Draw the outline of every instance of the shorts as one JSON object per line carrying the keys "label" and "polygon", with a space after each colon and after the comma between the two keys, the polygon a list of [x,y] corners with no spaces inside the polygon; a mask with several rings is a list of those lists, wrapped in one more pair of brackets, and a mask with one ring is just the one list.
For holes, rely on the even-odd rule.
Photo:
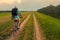
{"label": "shorts", "polygon": [[15,15],[11,17],[15,20],[18,20],[19,18],[19,16],[17,15]]}

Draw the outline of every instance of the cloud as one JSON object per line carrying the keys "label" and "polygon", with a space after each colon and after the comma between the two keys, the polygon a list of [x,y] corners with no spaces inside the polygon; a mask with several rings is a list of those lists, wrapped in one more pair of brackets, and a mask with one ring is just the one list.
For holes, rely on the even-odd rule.
{"label": "cloud", "polygon": [[[51,4],[53,5],[57,5],[60,4],[60,0],[14,0],[16,1],[12,0],[0,0],[0,9],[1,7],[0,11],[2,9],[10,9],[14,7],[15,5],[19,8],[23,10],[36,10],[40,8],[45,7]],[[5,7],[4,8],[4,6],[5,6]]]}
{"label": "cloud", "polygon": [[20,8],[30,10],[28,9],[33,10],[37,10],[37,9],[45,7],[49,5],[58,5],[60,2],[60,0],[22,0],[22,2],[20,6]]}
{"label": "cloud", "polygon": [[4,3],[11,4],[13,3],[13,0],[0,0],[0,3]]}
{"label": "cloud", "polygon": [[60,4],[60,0],[48,0],[46,1],[53,5],[57,5]]}
{"label": "cloud", "polygon": [[0,4],[1,3],[13,4],[15,2],[16,3],[20,3],[22,1],[20,0],[0,0]]}

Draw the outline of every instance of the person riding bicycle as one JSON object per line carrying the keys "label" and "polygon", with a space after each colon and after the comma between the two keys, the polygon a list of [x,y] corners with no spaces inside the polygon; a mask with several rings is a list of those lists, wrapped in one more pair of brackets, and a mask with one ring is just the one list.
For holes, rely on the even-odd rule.
{"label": "person riding bicycle", "polygon": [[12,17],[14,21],[14,29],[15,31],[19,29],[20,21],[19,23],[20,19],[19,17],[21,12],[20,9],[19,11],[17,7],[16,7],[12,9]]}

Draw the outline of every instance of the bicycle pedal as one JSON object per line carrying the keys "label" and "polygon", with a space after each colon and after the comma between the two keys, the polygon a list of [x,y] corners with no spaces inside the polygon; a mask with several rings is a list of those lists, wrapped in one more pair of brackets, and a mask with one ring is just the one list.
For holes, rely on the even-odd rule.
{"label": "bicycle pedal", "polygon": [[16,29],[19,30],[19,28]]}

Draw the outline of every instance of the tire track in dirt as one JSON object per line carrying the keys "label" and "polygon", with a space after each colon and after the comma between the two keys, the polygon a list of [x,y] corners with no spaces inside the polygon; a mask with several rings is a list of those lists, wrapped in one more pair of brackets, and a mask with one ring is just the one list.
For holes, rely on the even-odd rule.
{"label": "tire track in dirt", "polygon": [[13,34],[10,36],[11,37],[6,40],[16,40],[20,33],[24,27],[26,23],[30,16],[30,13],[27,18],[20,24],[20,28],[17,32],[15,36],[13,36]]}
{"label": "tire track in dirt", "polygon": [[27,30],[26,30],[23,40],[26,40],[27,36]]}
{"label": "tire track in dirt", "polygon": [[40,28],[39,30],[39,26],[36,18],[34,14],[33,13],[34,25],[35,29],[34,27],[35,32],[34,37],[35,35],[34,40],[44,40],[43,34],[42,33]]}
{"label": "tire track in dirt", "polygon": [[[33,17],[32,14],[31,15],[29,19],[28,24],[27,24],[28,26],[26,28],[25,34],[23,38],[23,40],[28,40],[29,39],[29,40],[32,40],[33,38],[31,35],[32,32],[31,31],[32,28],[30,29],[30,27],[33,27],[33,23],[32,26],[30,25],[29,24],[31,24],[30,22],[33,22],[32,18],[33,19]],[[31,20],[32,20],[32,21]],[[33,31],[33,30],[32,30]],[[34,34],[33,35],[34,35]],[[29,38],[30,38],[30,39]]]}

